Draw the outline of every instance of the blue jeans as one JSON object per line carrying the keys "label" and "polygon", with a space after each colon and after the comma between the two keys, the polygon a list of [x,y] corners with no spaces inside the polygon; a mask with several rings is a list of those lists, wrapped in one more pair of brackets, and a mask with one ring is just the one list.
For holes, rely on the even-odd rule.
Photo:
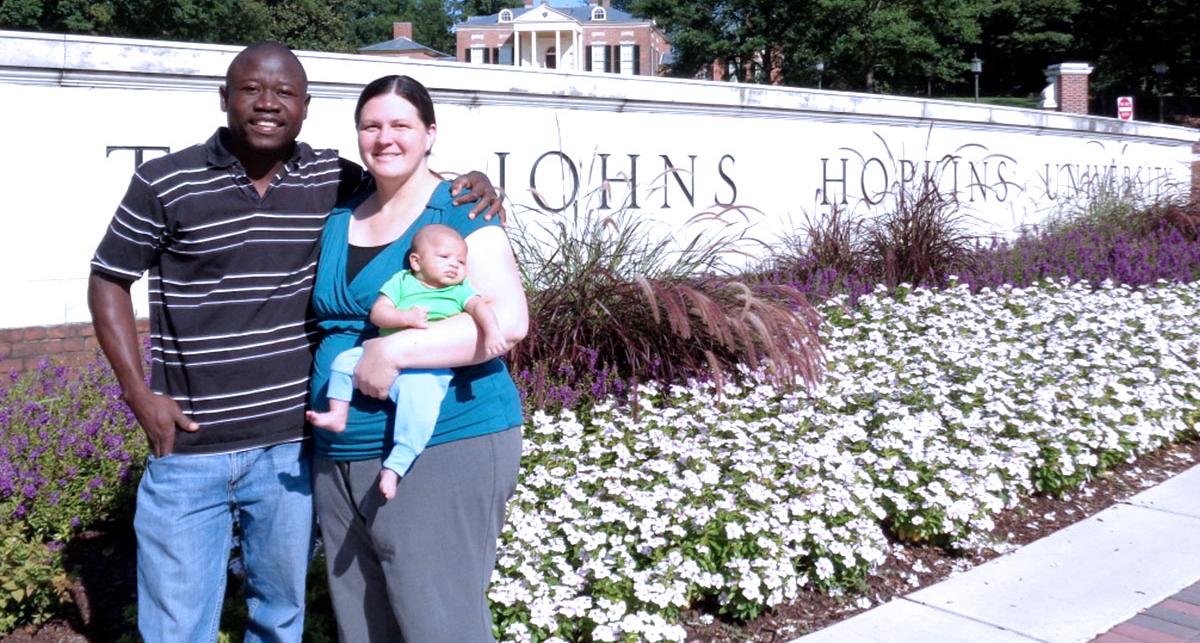
{"label": "blue jeans", "polygon": [[[436,425],[442,401],[446,395],[453,373],[450,369],[407,369],[400,372],[394,380],[389,390],[389,397],[396,405],[393,438],[393,447],[382,465],[402,476],[407,473],[412,464],[425,448]],[[332,361],[328,392],[329,399],[349,401],[354,391],[353,373],[364,351],[360,346],[342,352]]]}
{"label": "blue jeans", "polygon": [[235,514],[242,531],[241,547],[246,575],[247,611],[245,642],[300,642],[303,629],[306,573],[312,541],[313,521],[309,454],[302,443],[290,443],[220,455],[172,455],[149,459],[138,489],[134,526],[137,540],[138,627],[144,641],[156,643],[176,641],[183,643],[217,640]]}

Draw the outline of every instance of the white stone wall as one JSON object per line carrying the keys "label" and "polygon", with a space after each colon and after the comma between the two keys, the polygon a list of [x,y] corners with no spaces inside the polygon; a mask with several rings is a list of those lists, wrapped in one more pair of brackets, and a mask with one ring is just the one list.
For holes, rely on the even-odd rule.
{"label": "white stone wall", "polygon": [[[382,74],[407,73],[430,87],[437,103],[439,135],[431,165],[445,171],[483,170],[511,196],[514,215],[534,222],[585,208],[632,206],[631,183],[636,183],[636,215],[655,218],[667,230],[678,231],[698,213],[742,206],[726,215],[767,244],[810,215],[836,205],[861,214],[886,206],[901,181],[909,182],[931,168],[946,198],[959,198],[983,234],[1006,234],[1082,197],[1085,190],[1114,179],[1149,193],[1188,189],[1194,129],[1092,117],[887,96],[600,74],[577,73],[303,52],[313,98],[302,138],[314,146],[339,148],[347,158],[357,159],[351,110],[361,86]],[[0,329],[88,320],[84,292],[90,256],[128,183],[135,159],[133,146],[179,149],[204,140],[224,121],[216,91],[236,47],[0,31],[0,138],[7,152],[0,157],[0,208],[5,220],[0,242]],[[144,315],[144,290],[134,295]],[[608,204],[599,189],[608,179]],[[680,172],[663,174],[668,161]]]}

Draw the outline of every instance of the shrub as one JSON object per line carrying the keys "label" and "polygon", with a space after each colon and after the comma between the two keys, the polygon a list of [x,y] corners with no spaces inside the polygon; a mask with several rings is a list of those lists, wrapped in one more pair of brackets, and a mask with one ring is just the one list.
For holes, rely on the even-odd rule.
{"label": "shrub", "polygon": [[[550,390],[557,375],[569,377],[583,364],[591,371],[590,382],[604,388],[629,379],[675,381],[704,372],[719,378],[737,364],[769,363],[779,382],[815,381],[820,363],[816,312],[798,291],[783,284],[755,291],[733,276],[726,260],[745,239],[735,234],[698,232],[682,245],[667,235],[658,236],[648,221],[625,209],[608,216],[576,208],[572,216],[534,225],[519,221],[514,228],[514,243],[529,296],[531,324],[529,337],[509,355],[514,371],[540,383],[539,390]],[[720,215],[697,216],[690,224],[711,226]],[[554,365],[550,371],[539,365]]]}
{"label": "shrub", "polygon": [[0,567],[3,571],[3,576],[0,580],[0,632],[9,632],[19,625],[44,622],[57,614],[60,608],[69,598],[67,590],[70,582],[64,570],[60,543],[44,543],[37,539],[32,539],[17,525],[4,523],[0,525]]}
{"label": "shrub", "polygon": [[62,541],[102,519],[121,516],[130,507],[136,475],[146,455],[146,446],[130,410],[119,398],[119,388],[107,367],[98,361],[76,372],[44,361],[39,369],[23,374],[9,374],[7,385],[0,389],[0,523],[18,524],[29,537]]}
{"label": "shrub", "polygon": [[42,622],[55,614],[67,599],[61,547],[74,535],[108,519],[121,519],[130,513],[137,471],[146,456],[145,444],[130,412],[119,399],[119,390],[108,368],[98,361],[76,372],[44,362],[36,371],[9,374],[0,387],[0,535],[3,539],[0,562],[5,574],[0,600],[0,625],[0,631],[7,631],[13,625]]}

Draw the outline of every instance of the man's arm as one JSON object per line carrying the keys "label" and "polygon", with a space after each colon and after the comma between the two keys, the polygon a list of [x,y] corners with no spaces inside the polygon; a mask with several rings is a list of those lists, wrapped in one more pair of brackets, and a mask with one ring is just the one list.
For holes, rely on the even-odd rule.
{"label": "man's arm", "polygon": [[98,341],[113,369],[121,386],[123,399],[131,409],[146,435],[153,454],[157,456],[169,455],[173,450],[176,427],[186,431],[198,431],[198,424],[185,416],[172,398],[156,395],[145,383],[140,344],[137,336],[129,281],[119,281],[109,276],[93,271],[89,279],[88,301]]}

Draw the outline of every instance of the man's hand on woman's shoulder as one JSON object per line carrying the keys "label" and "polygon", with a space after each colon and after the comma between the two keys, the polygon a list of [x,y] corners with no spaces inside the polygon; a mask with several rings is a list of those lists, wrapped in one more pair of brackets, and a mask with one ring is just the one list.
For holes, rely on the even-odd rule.
{"label": "man's hand on woman's shoulder", "polygon": [[459,205],[465,203],[475,203],[467,216],[473,219],[482,212],[484,219],[490,221],[493,216],[498,216],[502,226],[506,221],[506,212],[503,205],[503,194],[499,189],[494,187],[486,175],[477,171],[472,171],[455,178],[451,185],[451,193],[454,205]]}

